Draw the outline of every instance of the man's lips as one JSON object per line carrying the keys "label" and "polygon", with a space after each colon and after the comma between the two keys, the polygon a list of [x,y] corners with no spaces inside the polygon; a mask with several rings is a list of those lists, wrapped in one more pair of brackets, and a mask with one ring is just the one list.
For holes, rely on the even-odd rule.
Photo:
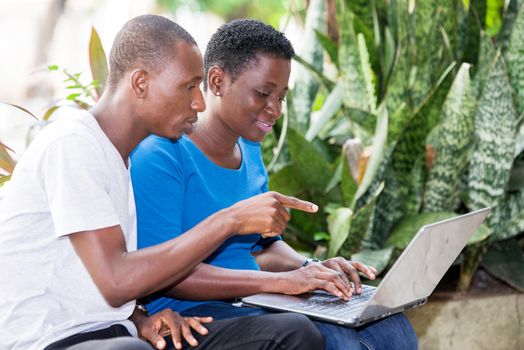
{"label": "man's lips", "polygon": [[274,123],[270,122],[260,121],[262,120],[256,120],[255,123],[259,129],[266,133],[270,132],[272,129]]}

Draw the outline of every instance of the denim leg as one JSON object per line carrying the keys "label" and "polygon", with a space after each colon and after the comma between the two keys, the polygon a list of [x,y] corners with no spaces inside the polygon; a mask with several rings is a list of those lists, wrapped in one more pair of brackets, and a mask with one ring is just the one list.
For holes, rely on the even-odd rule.
{"label": "denim leg", "polygon": [[[362,349],[359,339],[358,333],[353,329],[318,321],[313,321],[313,323],[320,332],[324,338],[325,350],[354,350]],[[186,316],[212,316],[216,320],[232,318],[233,317],[263,315],[271,312],[260,308],[244,307],[236,307],[226,303],[220,302],[213,302],[200,305],[184,311],[181,315]]]}
{"label": "denim leg", "polygon": [[366,349],[373,350],[414,350],[418,349],[418,338],[410,322],[405,316],[405,315],[401,313],[389,317],[360,327],[356,329],[358,333],[360,340],[365,346]]}

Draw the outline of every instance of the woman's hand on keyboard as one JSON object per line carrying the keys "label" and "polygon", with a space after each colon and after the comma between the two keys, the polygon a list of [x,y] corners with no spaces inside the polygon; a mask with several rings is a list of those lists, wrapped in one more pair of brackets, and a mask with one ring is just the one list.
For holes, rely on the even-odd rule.
{"label": "woman's hand on keyboard", "polygon": [[277,283],[273,285],[274,289],[269,292],[281,293],[291,295],[295,295],[322,289],[336,296],[345,300],[349,300],[353,292],[352,287],[345,273],[327,267],[320,263],[309,263],[304,267],[291,271],[276,273],[279,277]]}
{"label": "woman's hand on keyboard", "polygon": [[375,279],[375,275],[377,271],[374,267],[366,265],[362,263],[354,261],[349,261],[341,257],[333,257],[335,258],[328,259],[320,263],[324,266],[341,273],[348,278],[354,283],[356,293],[359,294],[362,292],[361,282],[358,273],[359,272],[363,273],[368,279],[373,280]]}

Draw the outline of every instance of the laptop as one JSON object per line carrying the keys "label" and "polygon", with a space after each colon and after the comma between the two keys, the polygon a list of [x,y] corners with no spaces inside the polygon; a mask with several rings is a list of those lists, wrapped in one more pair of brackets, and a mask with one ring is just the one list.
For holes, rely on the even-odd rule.
{"label": "laptop", "polygon": [[347,302],[323,291],[316,291],[296,296],[278,294],[264,293],[242,298],[242,305],[260,307],[278,311],[283,311],[300,313],[312,318],[349,327],[356,327],[424,304],[439,282],[465,246],[470,238],[491,211],[489,207],[460,216],[423,226],[411,241],[377,287],[362,285],[363,292],[359,295],[353,295]]}

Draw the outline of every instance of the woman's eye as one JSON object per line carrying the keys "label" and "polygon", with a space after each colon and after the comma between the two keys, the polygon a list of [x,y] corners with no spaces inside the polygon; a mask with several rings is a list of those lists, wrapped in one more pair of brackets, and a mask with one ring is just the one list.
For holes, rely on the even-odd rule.
{"label": "woman's eye", "polygon": [[266,97],[270,95],[271,94],[264,91],[256,89],[257,94],[261,96]]}
{"label": "woman's eye", "polygon": [[285,102],[286,101],[285,97],[279,97],[279,101],[281,102]]}

